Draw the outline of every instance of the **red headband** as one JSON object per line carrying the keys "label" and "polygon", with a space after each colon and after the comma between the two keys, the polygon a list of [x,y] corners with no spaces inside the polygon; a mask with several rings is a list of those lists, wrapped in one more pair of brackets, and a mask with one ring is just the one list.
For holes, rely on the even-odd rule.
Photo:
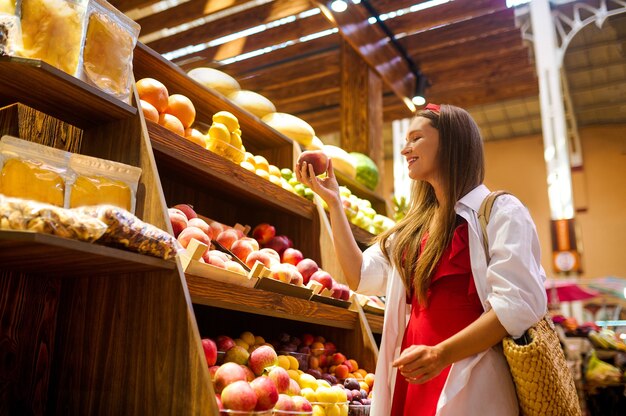
{"label": "red headband", "polygon": [[424,110],[429,110],[434,112],[438,114],[440,113],[440,105],[429,103],[424,107]]}

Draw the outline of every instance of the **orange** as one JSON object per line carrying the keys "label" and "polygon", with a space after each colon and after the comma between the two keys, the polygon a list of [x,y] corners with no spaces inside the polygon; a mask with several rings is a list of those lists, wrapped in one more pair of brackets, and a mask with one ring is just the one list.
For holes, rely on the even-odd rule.
{"label": "orange", "polygon": [[168,96],[169,96],[167,88],[159,81],[151,78],[144,78],[136,82],[137,89],[140,99],[145,101],[153,105],[159,113],[164,112],[168,105]]}
{"label": "orange", "polygon": [[168,105],[164,112],[172,115],[178,118],[181,122],[185,128],[189,128],[193,123],[195,119],[196,115],[196,111],[194,106],[190,99],[183,95],[179,94],[174,94],[168,97]]}
{"label": "orange", "polygon": [[170,114],[162,113],[160,115],[158,123],[169,130],[181,136],[185,137],[185,129],[180,121],[174,116]]}
{"label": "orange", "polygon": [[140,106],[143,113],[145,119],[148,120],[158,123],[159,119],[159,114],[157,110],[153,105],[146,101],[142,100],[140,100]]}
{"label": "orange", "polygon": [[202,133],[197,130],[193,128],[186,128],[184,134],[185,132],[185,138],[192,142],[197,144],[203,147],[204,148],[206,148],[206,141],[205,137]]}

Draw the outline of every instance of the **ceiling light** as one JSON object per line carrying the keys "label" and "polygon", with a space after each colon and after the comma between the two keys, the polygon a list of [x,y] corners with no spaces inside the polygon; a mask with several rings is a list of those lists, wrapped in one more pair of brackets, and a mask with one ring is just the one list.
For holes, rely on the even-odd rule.
{"label": "ceiling light", "polygon": [[345,12],[343,11],[347,10],[348,5],[346,1],[340,0],[333,0],[332,2],[331,0],[329,7],[334,11],[338,13]]}
{"label": "ceiling light", "polygon": [[421,106],[425,104],[426,100],[425,96],[426,88],[430,86],[430,84],[425,76],[419,72],[414,76],[416,77],[415,86],[415,91],[414,95],[411,100],[416,106]]}

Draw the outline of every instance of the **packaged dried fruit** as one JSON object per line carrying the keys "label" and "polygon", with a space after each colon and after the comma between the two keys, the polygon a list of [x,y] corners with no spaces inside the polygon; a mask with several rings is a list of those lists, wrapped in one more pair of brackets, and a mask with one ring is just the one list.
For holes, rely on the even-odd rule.
{"label": "packaged dried fruit", "polygon": [[86,214],[98,219],[108,226],[107,230],[98,243],[122,247],[142,254],[146,254],[165,259],[173,258],[182,247],[176,238],[155,226],[141,220],[129,212],[120,208],[108,205],[101,205],[97,206],[90,206],[75,208],[72,211],[82,214]]}
{"label": "packaged dried fruit", "polygon": [[93,242],[99,239],[106,231],[107,225],[94,217],[51,205],[18,198],[11,198],[0,195],[0,229],[7,230],[36,232],[88,242]]}
{"label": "packaged dried fruit", "polygon": [[77,75],[84,32],[86,6],[87,0],[20,0],[18,9],[20,12],[23,48],[19,55],[29,58],[42,60],[54,66],[71,75]]}
{"label": "packaged dried fruit", "polygon": [[87,26],[83,51],[81,78],[87,82],[116,97],[125,102],[129,102],[132,82],[132,72],[133,50],[136,44],[140,29],[139,25],[109,4],[103,0],[91,0],[88,5],[87,14]]}
{"label": "packaged dried fruit", "polygon": [[12,14],[2,12],[2,3],[0,3],[0,56],[10,56],[15,54],[22,49],[22,41],[19,18]]}
{"label": "packaged dried fruit", "polygon": [[138,182],[142,172],[140,168],[112,161],[73,153],[70,157],[70,168],[75,175],[75,179],[69,190],[69,207],[74,208],[89,205],[99,205],[104,204],[113,205],[134,213],[136,205],[136,195]]}
{"label": "packaged dried fruit", "polygon": [[63,207],[65,200],[65,193],[67,184],[72,182],[72,175],[68,168],[70,155],[68,152],[9,136],[4,136],[0,141],[0,192],[6,196],[28,199]]}

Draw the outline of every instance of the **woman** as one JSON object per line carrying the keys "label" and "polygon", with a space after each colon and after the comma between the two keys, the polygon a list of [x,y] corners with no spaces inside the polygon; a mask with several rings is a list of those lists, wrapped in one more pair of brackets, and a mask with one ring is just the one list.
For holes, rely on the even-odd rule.
{"label": "woman", "polygon": [[413,180],[411,205],[405,218],[377,238],[377,242],[361,254],[345,216],[331,162],[326,179],[315,177],[311,166],[302,163],[297,173],[299,180],[312,188],[328,204],[336,252],[349,285],[359,293],[386,295],[387,304],[373,396],[372,415],[518,415],[518,405],[510,373],[499,344],[506,335],[519,337],[546,313],[547,300],[543,284],[545,275],[540,263],[540,249],[535,227],[527,210],[517,199],[509,195],[500,196],[495,202],[487,229],[490,259],[487,265],[477,213],[489,190],[483,185],[484,167],[482,140],[477,126],[467,111],[453,106],[428,104],[411,122],[402,154],[407,160],[409,177]]}

